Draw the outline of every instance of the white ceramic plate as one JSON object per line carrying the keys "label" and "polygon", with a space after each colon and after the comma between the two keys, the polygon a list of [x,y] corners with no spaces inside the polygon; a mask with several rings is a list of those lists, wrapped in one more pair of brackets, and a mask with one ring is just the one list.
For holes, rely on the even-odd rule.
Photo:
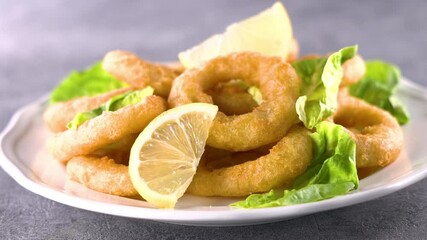
{"label": "white ceramic plate", "polygon": [[81,185],[66,180],[65,167],[49,157],[44,146],[45,140],[50,134],[44,126],[41,117],[46,101],[46,97],[26,106],[14,114],[5,130],[1,133],[0,144],[1,149],[0,163],[4,170],[22,186],[35,193],[55,201],[74,207],[107,214],[181,224],[192,225],[224,226],[257,224],[283,220],[318,212],[343,207],[370,200],[392,193],[418,181],[427,176],[427,149],[424,145],[427,141],[427,90],[408,81],[403,81],[398,96],[408,107],[411,117],[410,123],[404,127],[405,141],[405,147],[397,161],[387,167],[360,181],[360,186],[358,190],[350,194],[318,202],[291,206],[260,209],[230,209],[228,204],[241,199],[219,198],[205,198],[186,195],[178,203],[175,210],[167,210],[157,209],[144,201],[107,195],[90,190]]}

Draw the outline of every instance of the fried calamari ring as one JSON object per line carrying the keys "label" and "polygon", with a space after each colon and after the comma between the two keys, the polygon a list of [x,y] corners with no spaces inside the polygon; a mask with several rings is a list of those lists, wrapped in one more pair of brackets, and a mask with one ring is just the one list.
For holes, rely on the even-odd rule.
{"label": "fried calamari ring", "polygon": [[131,86],[137,88],[143,88],[149,86],[153,87],[155,94],[164,97],[168,96],[173,81],[180,73],[180,71],[161,64],[147,62],[141,59],[137,56],[129,52],[116,50],[107,53],[103,60],[102,65],[105,70],[122,81],[126,82]]}
{"label": "fried calamari ring", "polygon": [[170,106],[173,107],[194,102],[200,102],[213,103],[212,97],[205,92],[219,83],[228,81],[232,79],[239,79],[259,88],[263,96],[263,102],[249,113],[240,115],[228,116],[222,112],[218,112],[210,130],[207,144],[214,147],[234,151],[243,151],[253,149],[280,140],[286,133],[290,127],[298,121],[295,107],[295,103],[300,91],[300,81],[291,65],[278,57],[269,57],[253,52],[240,52],[212,59],[200,67],[187,70],[174,81],[168,101]]}
{"label": "fried calamari ring", "polygon": [[363,59],[360,55],[357,55],[350,59],[349,59],[343,63],[342,67],[343,71],[343,75],[340,87],[346,87],[355,83],[362,79],[365,74],[366,70],[366,68],[365,63]]}
{"label": "fried calamari ring", "polygon": [[290,186],[296,177],[303,173],[310,164],[312,157],[312,141],[309,135],[309,131],[303,127],[296,125],[289,130],[287,135],[278,142],[275,146],[270,149],[269,153],[254,160],[245,162],[237,165],[210,170],[205,166],[206,160],[202,158],[196,174],[186,193],[202,196],[246,196],[253,193],[264,192],[283,186]]}
{"label": "fried calamari ring", "polygon": [[403,133],[396,119],[387,112],[375,106],[369,104],[359,99],[344,94],[340,94],[338,108],[333,117],[333,121],[338,124],[342,125],[350,130],[349,132],[356,143],[356,164],[358,168],[370,167],[374,167],[378,166],[383,167],[396,160],[403,145]]}
{"label": "fried calamari ring", "polygon": [[103,193],[127,197],[138,196],[138,192],[134,188],[128,173],[128,167],[124,165],[116,163],[113,159],[106,157],[101,157],[101,158],[90,156],[79,156],[71,159],[67,164],[66,170],[69,179],[82,184],[91,189]]}
{"label": "fried calamari ring", "polygon": [[81,97],[77,98],[67,101],[58,103],[48,106],[43,115],[43,119],[45,123],[52,132],[61,132],[67,130],[67,125],[74,117],[77,113],[82,112],[88,111],[94,109],[98,107],[102,104],[106,102],[114,96],[127,92],[131,90],[130,88],[123,88],[95,96],[89,97]]}
{"label": "fried calamari ring", "polygon": [[158,115],[168,108],[164,99],[158,96],[147,96],[141,103],[122,108],[116,111],[108,111],[97,117],[85,122],[75,130],[71,129],[54,135],[49,139],[47,145],[50,152],[53,157],[60,161],[65,162],[76,156],[89,154],[103,147],[114,143],[132,134],[138,133],[143,130],[148,123]]}

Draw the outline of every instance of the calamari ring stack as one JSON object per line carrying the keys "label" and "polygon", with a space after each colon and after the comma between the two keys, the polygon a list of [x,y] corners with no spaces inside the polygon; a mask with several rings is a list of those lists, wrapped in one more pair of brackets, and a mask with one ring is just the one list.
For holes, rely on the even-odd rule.
{"label": "calamari ring stack", "polygon": [[168,100],[170,107],[196,102],[213,103],[212,97],[205,92],[219,83],[235,79],[240,79],[248,84],[258,86],[263,96],[263,102],[251,112],[240,115],[228,116],[220,111],[214,120],[208,137],[207,144],[213,147],[233,151],[244,151],[253,149],[279,140],[285,136],[288,129],[298,121],[294,103],[298,97],[301,83],[294,69],[281,58],[264,56],[258,53],[250,52],[241,52],[215,58],[199,67],[187,70],[174,81]]}
{"label": "calamari ring stack", "polygon": [[254,160],[231,166],[210,170],[206,168],[203,158],[193,179],[187,191],[188,193],[201,196],[246,196],[252,193],[265,192],[278,187],[289,186],[294,180],[298,176],[304,172],[311,162],[312,156],[312,141],[309,135],[309,131],[303,127],[296,125],[291,128],[286,136],[270,149],[269,153]]}
{"label": "calamari ring stack", "polygon": [[371,167],[383,167],[396,160],[403,145],[403,133],[398,123],[394,117],[387,112],[375,106],[369,104],[360,99],[352,97],[347,94],[340,94],[338,108],[332,118],[335,123],[342,125],[348,129],[352,137],[356,143],[356,164],[358,168]]}
{"label": "calamari ring stack", "polygon": [[67,164],[67,174],[69,179],[80,183],[93,190],[108,194],[127,197],[138,196],[138,192],[134,188],[128,173],[128,167],[124,165],[116,163],[114,160],[108,157],[101,157],[101,158],[90,156],[79,156],[71,159]]}
{"label": "calamari ring stack", "polygon": [[73,157],[83,155],[89,154],[103,147],[114,143],[130,135],[141,132],[148,124],[152,120],[158,115],[167,109],[167,105],[164,99],[158,96],[147,96],[141,103],[122,108],[116,111],[107,111],[97,117],[87,121],[80,125],[76,130],[72,129],[53,135],[48,141],[47,146],[52,156],[56,159],[62,162],[66,162]]}
{"label": "calamari ring stack", "polygon": [[153,87],[155,94],[163,97],[167,97],[169,93],[173,81],[180,73],[180,71],[162,64],[151,63],[143,60],[134,54],[126,51],[115,50],[107,53],[103,60],[102,65],[105,70],[120,80],[126,82],[131,86],[137,88],[143,88],[149,86]]}

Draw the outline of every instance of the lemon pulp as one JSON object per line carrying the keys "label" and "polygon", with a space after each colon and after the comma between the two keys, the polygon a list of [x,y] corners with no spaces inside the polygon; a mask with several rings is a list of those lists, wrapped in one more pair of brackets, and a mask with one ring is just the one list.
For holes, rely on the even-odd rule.
{"label": "lemon pulp", "polygon": [[169,110],[160,115],[151,122],[140,134],[132,147],[129,164],[129,173],[133,184],[135,188],[143,198],[155,205],[162,208],[173,208],[179,198],[183,195],[190,184],[204,150],[210,127],[215,116],[218,110],[217,106],[204,103],[194,103],[177,107]]}

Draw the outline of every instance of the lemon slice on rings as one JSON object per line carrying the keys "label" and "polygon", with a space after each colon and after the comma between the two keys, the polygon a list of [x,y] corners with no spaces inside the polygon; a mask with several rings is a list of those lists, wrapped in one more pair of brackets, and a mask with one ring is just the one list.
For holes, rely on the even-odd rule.
{"label": "lemon slice on rings", "polygon": [[185,192],[191,182],[203,153],[211,124],[217,113],[218,107],[214,105],[203,103],[194,103],[183,105],[169,110],[156,117],[139,135],[132,147],[129,162],[129,172],[133,185],[138,192],[144,199],[160,208],[174,208],[177,201]]}
{"label": "lemon slice on rings", "polygon": [[229,25],[224,33],[214,35],[209,38],[200,44],[183,52],[179,53],[178,57],[183,66],[187,68],[192,68],[208,60],[221,55],[225,55],[232,52],[247,51],[253,51],[272,56],[287,57],[289,53],[293,39],[293,32],[291,22],[286,10],[281,2],[276,2],[273,6],[256,15],[234,24]]}

